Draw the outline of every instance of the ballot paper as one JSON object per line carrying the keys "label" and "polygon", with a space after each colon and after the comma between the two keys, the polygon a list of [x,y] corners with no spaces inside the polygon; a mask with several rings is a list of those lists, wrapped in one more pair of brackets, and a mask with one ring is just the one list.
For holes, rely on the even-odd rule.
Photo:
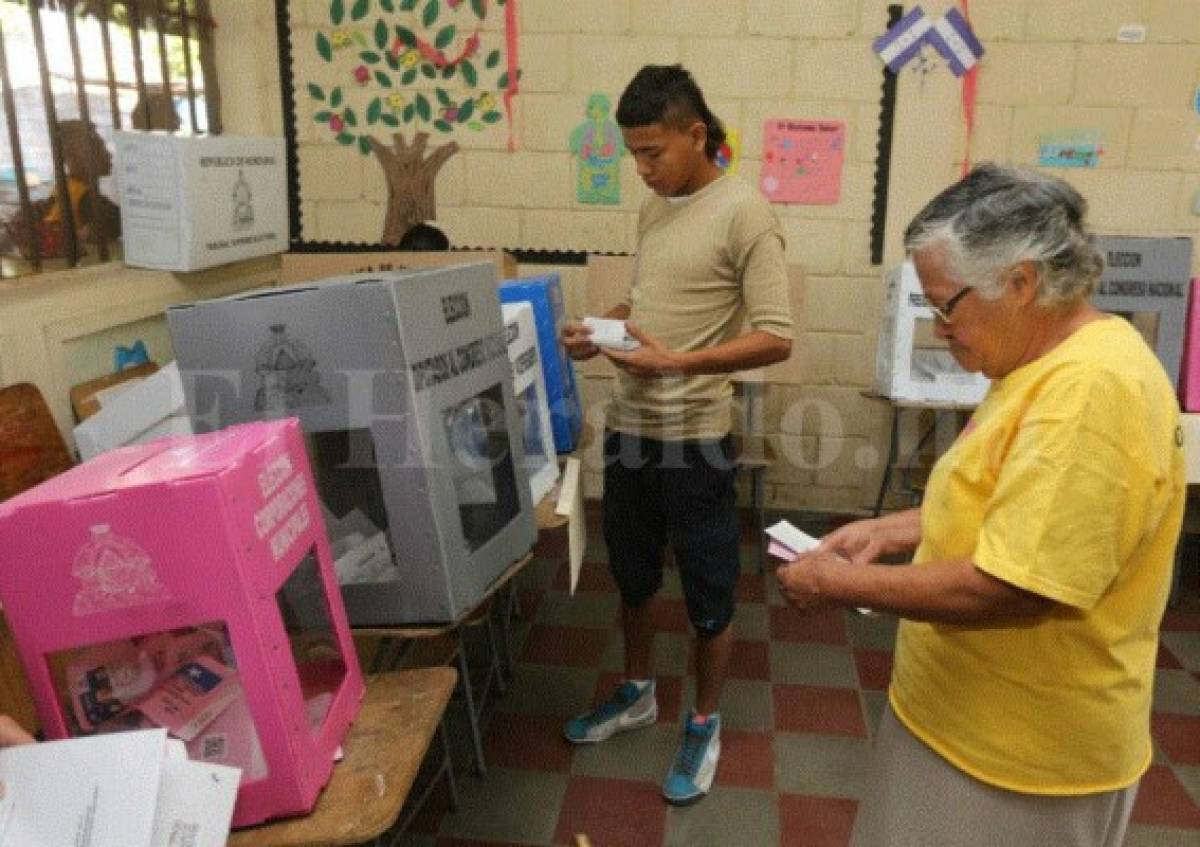
{"label": "ballot paper", "polygon": [[169,755],[164,764],[150,847],[224,847],[228,839],[241,773],[238,768],[221,765],[189,761],[183,743],[169,738]]}
{"label": "ballot paper", "polygon": [[591,340],[596,346],[625,351],[630,351],[640,348],[641,344],[626,331],[625,322],[621,320],[586,317],[583,322],[584,326],[592,330]]}
{"label": "ballot paper", "polygon": [[[821,544],[820,539],[815,538],[802,531],[786,520],[782,520],[764,530],[770,540],[767,549],[768,554],[785,562],[790,562],[796,559],[798,555],[814,550]],[[857,611],[865,615],[873,615],[872,610],[858,606]]]}
{"label": "ballot paper", "polygon": [[764,530],[771,540],[771,547],[778,549],[779,554],[769,548],[768,552],[772,555],[790,561],[801,553],[808,552],[819,546],[820,541],[800,530],[786,520],[782,520]]}
{"label": "ballot paper", "polygon": [[586,522],[584,511],[583,487],[581,473],[581,461],[577,458],[568,458],[562,480],[559,498],[555,510],[557,515],[568,517],[568,541],[569,551],[570,595],[574,595],[580,574],[586,545]]}
{"label": "ballot paper", "polygon": [[226,843],[240,776],[239,769],[189,762],[181,742],[169,738],[164,729],[114,733],[0,749],[0,847],[220,847]]}

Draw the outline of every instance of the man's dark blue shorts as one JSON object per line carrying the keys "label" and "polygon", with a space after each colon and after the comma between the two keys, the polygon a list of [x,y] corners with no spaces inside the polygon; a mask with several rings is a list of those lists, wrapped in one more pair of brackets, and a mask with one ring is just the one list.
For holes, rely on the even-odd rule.
{"label": "man's dark blue shorts", "polygon": [[605,434],[604,534],[612,572],[626,606],[640,608],[662,587],[664,548],[670,543],[680,574],[689,617],[699,636],[718,636],[732,620],[739,570],[739,526],[734,482],[736,473],[731,437],[706,441],[659,441],[611,431]]}

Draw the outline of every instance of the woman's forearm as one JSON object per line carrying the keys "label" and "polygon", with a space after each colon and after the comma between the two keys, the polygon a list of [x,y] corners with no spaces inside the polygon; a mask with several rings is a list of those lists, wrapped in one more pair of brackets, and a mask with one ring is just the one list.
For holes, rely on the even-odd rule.
{"label": "woman's forearm", "polygon": [[968,559],[912,565],[850,565],[822,558],[816,565],[814,576],[818,594],[847,605],[866,607],[920,621],[962,624],[986,623],[996,620],[1037,616],[1050,610],[1055,605],[1052,601],[1011,585],[980,570]]}

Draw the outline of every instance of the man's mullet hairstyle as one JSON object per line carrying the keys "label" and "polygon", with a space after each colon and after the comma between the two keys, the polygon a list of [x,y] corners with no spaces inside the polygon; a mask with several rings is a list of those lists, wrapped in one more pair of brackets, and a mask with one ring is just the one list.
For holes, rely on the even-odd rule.
{"label": "man's mullet hairstyle", "polygon": [[640,127],[659,123],[685,132],[696,119],[705,124],[707,131],[705,154],[710,159],[714,159],[726,137],[722,123],[710,110],[699,87],[690,73],[679,64],[666,66],[648,65],[639,70],[621,95],[616,114],[617,123],[624,128]]}

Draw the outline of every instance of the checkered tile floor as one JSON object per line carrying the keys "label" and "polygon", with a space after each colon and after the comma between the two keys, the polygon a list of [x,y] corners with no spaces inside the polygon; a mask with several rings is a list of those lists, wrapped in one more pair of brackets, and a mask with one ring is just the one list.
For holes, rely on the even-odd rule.
{"label": "checkered tile floor", "polygon": [[[518,663],[513,686],[490,705],[485,740],[489,773],[482,781],[470,771],[467,744],[455,749],[461,806],[448,813],[445,792],[438,790],[401,843],[408,845],[567,845],[576,833],[586,833],[596,847],[667,845],[798,845],[824,847],[846,844],[866,777],[871,733],[882,711],[891,667],[896,620],[837,611],[811,618],[795,614],[783,603],[770,576],[758,575],[753,534],[746,534],[735,630],[737,641],[722,701],[722,757],[712,793],[696,806],[679,809],[664,804],[659,791],[678,739],[680,715],[692,701],[694,660],[677,573],[668,572],[658,609],[660,631],[655,646],[660,716],[655,726],[616,737],[600,745],[576,748],[561,739],[562,720],[606,696],[618,679],[622,665],[617,596],[595,528],[576,597],[568,596],[566,554],[560,532],[545,538],[518,583],[523,616],[514,633]],[[1153,716],[1156,758],[1140,789],[1127,845],[1165,847],[1200,844],[1200,586],[1190,583],[1181,604],[1165,617]],[[457,740],[465,741],[465,729],[452,704],[450,726]],[[819,535],[829,526],[805,526]]]}

